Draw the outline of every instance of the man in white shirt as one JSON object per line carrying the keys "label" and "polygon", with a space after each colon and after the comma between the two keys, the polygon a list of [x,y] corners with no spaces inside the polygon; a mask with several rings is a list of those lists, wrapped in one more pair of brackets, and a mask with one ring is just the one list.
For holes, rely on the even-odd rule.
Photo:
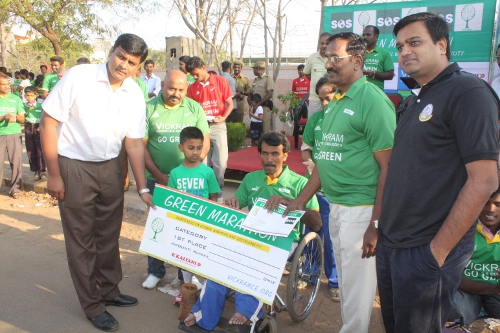
{"label": "man in white shirt", "polygon": [[137,298],[121,294],[118,285],[122,277],[118,242],[123,214],[123,180],[118,155],[123,141],[133,170],[142,201],[154,208],[145,180],[144,147],[142,141],[145,131],[145,105],[141,90],[131,77],[148,55],[147,44],[139,37],[130,33],[119,36],[109,54],[108,64],[77,66],[68,71],[43,103],[43,112],[40,125],[42,145],[49,175],[47,186],[49,193],[58,199],[70,273],[81,305],[88,319],[99,329],[112,332],[118,328],[118,321],[106,311],[106,306],[132,306],[137,304]]}
{"label": "man in white shirt", "polygon": [[27,101],[25,97],[25,94],[24,89],[29,86],[31,85],[31,83],[29,79],[29,71],[26,69],[21,69],[20,72],[20,77],[22,80],[19,85],[17,89],[17,90],[19,93],[20,98],[21,98],[23,103],[27,103]]}
{"label": "man in white shirt", "polygon": [[149,99],[151,99],[157,97],[161,90],[161,79],[153,73],[155,66],[154,61],[150,59],[149,59],[144,62],[144,68],[146,72],[146,76],[143,76],[142,79],[145,82],[147,89]]}

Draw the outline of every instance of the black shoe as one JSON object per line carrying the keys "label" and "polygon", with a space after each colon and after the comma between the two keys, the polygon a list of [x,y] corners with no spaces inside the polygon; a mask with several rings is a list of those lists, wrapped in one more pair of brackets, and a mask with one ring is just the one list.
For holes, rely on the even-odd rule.
{"label": "black shoe", "polygon": [[88,318],[94,325],[96,328],[101,330],[110,332],[115,331],[118,329],[119,325],[117,321],[111,314],[106,311],[97,316],[92,318]]}
{"label": "black shoe", "polygon": [[138,304],[138,300],[134,297],[122,294],[112,300],[106,300],[105,302],[106,306],[110,306],[127,307],[134,306]]}

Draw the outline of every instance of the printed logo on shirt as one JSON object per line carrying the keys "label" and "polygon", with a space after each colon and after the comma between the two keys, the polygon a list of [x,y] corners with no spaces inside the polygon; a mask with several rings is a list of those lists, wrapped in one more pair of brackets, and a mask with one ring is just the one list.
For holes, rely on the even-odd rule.
{"label": "printed logo on shirt", "polygon": [[214,87],[209,90],[212,91],[216,88]]}
{"label": "printed logo on shirt", "polygon": [[428,104],[422,111],[419,116],[419,119],[422,123],[431,119],[433,114],[433,106],[432,104]]}
{"label": "printed logo on shirt", "polygon": [[318,124],[318,126],[316,126],[315,130],[321,130],[321,128]]}
{"label": "printed logo on shirt", "polygon": [[188,116],[192,113],[187,113],[185,114],[184,115],[184,116]]}
{"label": "printed logo on shirt", "polygon": [[260,186],[256,186],[250,189],[253,191],[258,191],[259,187]]}
{"label": "printed logo on shirt", "polygon": [[351,116],[355,115],[354,114],[354,111],[353,111],[349,109],[344,109],[344,113],[349,114]]}
{"label": "printed logo on shirt", "polygon": [[160,115],[155,112],[152,116],[152,118],[155,118],[160,117],[158,116]]}
{"label": "printed logo on shirt", "polygon": [[290,190],[289,190],[285,188],[279,188],[279,192],[281,192],[285,193],[290,194]]}

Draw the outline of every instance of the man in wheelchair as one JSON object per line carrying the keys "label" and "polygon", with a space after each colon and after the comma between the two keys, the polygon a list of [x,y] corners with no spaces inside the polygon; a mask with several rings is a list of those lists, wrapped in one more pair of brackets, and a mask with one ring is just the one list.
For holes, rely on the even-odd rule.
{"label": "man in wheelchair", "polygon": [[[233,208],[238,209],[246,207],[250,210],[258,198],[268,199],[266,206],[270,211],[281,204],[286,205],[306,186],[307,179],[290,170],[287,165],[283,164],[287,159],[290,148],[289,142],[285,135],[278,132],[270,132],[263,135],[258,142],[258,149],[264,169],[246,174],[233,199],[226,199],[225,203]],[[223,312],[225,301],[231,289],[207,279],[204,285],[199,299],[192,308],[190,313],[184,320],[184,326],[190,326],[197,324],[205,330],[212,330],[217,324]],[[233,325],[242,325],[249,320],[255,321],[263,316],[262,303],[253,296],[236,292],[235,297],[236,312],[228,322]],[[317,200],[314,196],[306,206],[306,211],[301,221],[314,231],[319,231],[322,224]],[[295,237],[296,242],[300,234]],[[296,230],[300,230],[298,225]]]}
{"label": "man in wheelchair", "polygon": [[478,221],[475,232],[475,246],[472,256],[463,272],[458,290],[454,296],[455,307],[449,317],[450,321],[463,322],[465,324],[470,324],[476,320],[479,316],[486,315],[500,320],[500,286],[499,282],[500,268],[500,190],[499,187],[491,196],[481,212]]}

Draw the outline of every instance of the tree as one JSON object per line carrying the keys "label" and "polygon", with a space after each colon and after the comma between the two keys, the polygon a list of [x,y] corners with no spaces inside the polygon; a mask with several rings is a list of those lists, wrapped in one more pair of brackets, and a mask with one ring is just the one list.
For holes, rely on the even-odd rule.
{"label": "tree", "polygon": [[[74,43],[82,43],[86,41],[91,33],[95,33],[99,35],[110,33],[114,27],[109,26],[102,21],[97,14],[99,11],[114,6],[115,8],[124,7],[130,7],[136,3],[136,0],[48,0],[41,1],[24,0],[1,0],[6,11],[13,14],[21,19],[22,23],[26,23],[34,30],[38,32],[49,40],[52,45],[55,55],[63,56],[63,45],[70,45]],[[141,7],[138,2],[134,9],[134,13],[142,12]]]}

